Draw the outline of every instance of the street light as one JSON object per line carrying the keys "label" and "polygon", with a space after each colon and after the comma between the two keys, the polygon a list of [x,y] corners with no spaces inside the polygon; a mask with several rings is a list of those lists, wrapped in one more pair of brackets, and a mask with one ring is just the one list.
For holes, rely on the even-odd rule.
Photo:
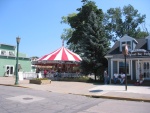
{"label": "street light", "polygon": [[16,64],[16,78],[15,85],[18,85],[18,53],[19,49],[20,37],[18,37],[20,36],[16,37],[17,47],[17,51]]}
{"label": "street light", "polygon": [[122,52],[125,58],[125,83],[126,81],[125,85],[125,89],[127,92],[127,75],[126,62],[126,57],[128,54],[128,46],[125,44],[123,44],[122,47]]}

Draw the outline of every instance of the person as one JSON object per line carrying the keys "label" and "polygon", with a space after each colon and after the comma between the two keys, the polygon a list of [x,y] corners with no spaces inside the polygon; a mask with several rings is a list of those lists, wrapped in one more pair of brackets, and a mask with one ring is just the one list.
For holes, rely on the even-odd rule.
{"label": "person", "polygon": [[44,71],[44,76],[46,79],[47,72],[46,68]]}
{"label": "person", "polygon": [[114,73],[114,84],[116,84],[118,80],[118,76],[120,76],[116,73]]}
{"label": "person", "polygon": [[121,73],[120,78],[121,76],[120,80],[120,84],[123,84],[125,80],[125,74],[123,73]]}
{"label": "person", "polygon": [[108,82],[108,74],[106,70],[104,72],[104,84],[107,84]]}
{"label": "person", "polygon": [[40,70],[38,67],[36,70],[37,78],[39,78],[39,74]]}
{"label": "person", "polygon": [[136,81],[135,85],[141,85],[143,82],[144,81],[143,74],[141,73],[138,80]]}

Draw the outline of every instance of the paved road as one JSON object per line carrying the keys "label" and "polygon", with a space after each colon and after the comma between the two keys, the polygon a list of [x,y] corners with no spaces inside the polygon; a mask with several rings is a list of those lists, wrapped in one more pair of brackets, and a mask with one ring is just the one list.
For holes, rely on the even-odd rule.
{"label": "paved road", "polygon": [[149,113],[150,109],[150,103],[148,102],[127,101],[119,100],[106,99],[98,98],[92,98],[84,96],[69,94],[58,93],[46,91],[30,89],[31,88],[26,88],[7,86],[0,86],[0,113]]}
{"label": "paved road", "polygon": [[[27,87],[33,89],[47,91],[51,92],[55,92],[65,94],[71,94],[84,95],[92,97],[108,98],[119,99],[129,100],[140,101],[150,102],[150,87],[148,86],[136,86],[128,85],[128,88],[126,92],[125,90],[125,86],[123,85],[102,85],[101,83],[101,85],[89,83],[75,82],[70,82],[56,81],[52,81],[51,84],[41,85],[33,84],[29,84],[29,80],[21,80],[23,81],[19,81],[19,87]],[[14,86],[15,78],[13,77],[0,77],[0,85],[9,85]]]}

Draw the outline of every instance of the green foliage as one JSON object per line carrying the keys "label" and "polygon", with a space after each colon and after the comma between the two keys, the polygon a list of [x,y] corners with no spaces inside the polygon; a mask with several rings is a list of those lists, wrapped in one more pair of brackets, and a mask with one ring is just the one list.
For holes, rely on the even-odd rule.
{"label": "green foliage", "polygon": [[68,16],[68,21],[72,29],[73,27],[74,31],[71,38],[68,40],[67,44],[71,43],[76,44],[81,40],[83,36],[82,37],[83,32],[82,32],[84,24],[88,22],[88,16],[90,15],[91,11],[93,11],[101,18],[99,18],[101,22],[103,18],[103,13],[101,9],[98,9],[96,5],[95,6],[95,2],[85,0],[83,4],[85,4],[81,7],[83,8],[79,8],[76,10],[80,12],[75,16],[69,17]]}
{"label": "green foliage", "polygon": [[81,82],[88,82],[90,78],[86,76],[80,76],[82,77],[70,78],[71,77],[67,78],[62,78],[58,80],[60,81],[68,81]]}
{"label": "green foliage", "polygon": [[[104,57],[109,49],[109,41],[106,36],[107,36],[107,32],[105,32],[105,28],[100,20],[99,15],[98,17],[94,11],[91,11],[90,15],[88,17],[88,22],[86,23],[85,24],[83,28],[84,28],[82,32],[83,32],[82,36],[83,36],[79,43],[81,43],[81,47],[80,48],[82,53],[83,53],[81,57],[83,58],[83,62],[81,63],[81,67],[84,73],[90,72],[95,74],[96,75],[99,68],[102,67],[104,62],[102,62],[102,59],[104,59]],[[106,59],[105,61],[107,62]]]}
{"label": "green foliage", "polygon": [[50,80],[47,78],[34,78],[36,79],[32,79],[35,80]]}
{"label": "green foliage", "polygon": [[[61,36],[65,38],[65,37],[69,36],[68,39],[69,39],[67,43],[71,49],[72,50],[77,53],[82,57],[83,61],[81,64],[81,68],[84,74],[92,73],[95,73],[95,75],[97,74],[96,72],[100,67],[105,66],[107,65],[103,65],[107,63],[107,59],[106,61],[105,59],[106,63],[104,63],[102,60],[106,54],[106,53],[109,49],[109,44],[110,46],[109,39],[109,32],[105,31],[105,25],[104,27],[102,23],[103,17],[103,13],[101,9],[98,9],[94,2],[86,0],[82,0],[83,4],[84,5],[76,10],[80,12],[73,16],[68,16],[67,21],[68,19],[68,24],[70,25],[73,32],[72,33],[69,29],[65,31],[67,35],[66,35]],[[63,19],[66,20],[66,18]]]}
{"label": "green foliage", "polygon": [[142,31],[140,25],[144,23],[145,21],[146,16],[144,15],[140,15],[142,14],[138,13],[138,10],[134,9],[134,7],[130,5],[126,6],[124,6],[122,10],[119,6],[119,8],[110,8],[105,15],[104,23],[112,36],[112,40],[115,41],[116,41],[119,36],[120,38],[126,34],[127,34],[132,37],[137,38],[142,38],[148,35],[148,32],[146,31]]}
{"label": "green foliage", "polygon": [[[63,39],[64,41],[68,41],[72,36],[73,31],[74,33],[74,29],[72,28],[66,28],[64,29],[63,30],[63,34],[62,32],[61,39]],[[68,16],[63,16],[61,22],[61,24],[68,24],[69,25],[68,21],[68,17],[72,17],[76,16],[76,13],[71,13],[73,14],[69,14]],[[73,51],[75,47],[75,45],[73,44],[68,44],[68,48]]]}

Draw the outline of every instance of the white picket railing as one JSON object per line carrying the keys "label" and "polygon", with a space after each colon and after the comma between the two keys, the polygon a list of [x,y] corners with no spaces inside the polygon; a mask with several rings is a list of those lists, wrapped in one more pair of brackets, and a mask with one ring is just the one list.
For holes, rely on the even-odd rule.
{"label": "white picket railing", "polygon": [[[19,76],[19,80],[27,79],[40,78],[44,78],[44,77],[43,73],[38,73],[38,74],[34,72],[19,72],[18,74]],[[62,78],[69,77],[70,78],[71,77],[75,78],[76,77],[80,77],[80,75],[76,73],[59,73],[57,76],[56,73],[51,74],[53,73],[48,73],[46,77],[49,78],[61,77]]]}
{"label": "white picket railing", "polygon": [[30,79],[37,78],[37,73],[33,72],[24,72],[22,73],[23,79]]}

